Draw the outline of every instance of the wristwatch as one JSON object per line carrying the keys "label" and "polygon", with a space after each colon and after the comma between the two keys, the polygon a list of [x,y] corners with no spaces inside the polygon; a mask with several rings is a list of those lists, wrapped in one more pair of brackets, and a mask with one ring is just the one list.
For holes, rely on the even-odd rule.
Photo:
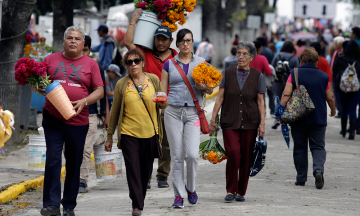
{"label": "wristwatch", "polygon": [[87,100],[88,99],[84,98],[85,102],[85,108],[87,105]]}

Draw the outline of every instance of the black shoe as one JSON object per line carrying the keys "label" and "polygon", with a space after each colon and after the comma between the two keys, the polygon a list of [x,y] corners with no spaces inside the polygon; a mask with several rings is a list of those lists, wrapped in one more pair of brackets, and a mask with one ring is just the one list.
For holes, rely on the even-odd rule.
{"label": "black shoe", "polygon": [[315,181],[315,185],[317,189],[322,189],[324,185],[324,183],[323,172],[320,170],[315,170],[314,173]]}
{"label": "black shoe", "polygon": [[230,202],[234,200],[236,196],[236,193],[231,193],[233,194],[227,194],[225,198],[225,200],[226,202]]}
{"label": "black shoe", "polygon": [[86,182],[81,180],[80,179],[79,188],[79,193],[87,193],[88,191],[88,187]]}
{"label": "black shoe", "polygon": [[169,185],[166,179],[165,178],[162,178],[158,179],[158,188],[168,188],[169,186]]}
{"label": "black shoe", "polygon": [[241,202],[245,201],[245,197],[240,195],[237,195],[235,198],[236,201],[240,201]]}
{"label": "black shoe", "polygon": [[151,188],[150,179],[147,185],[147,189],[151,189]]}
{"label": "black shoe", "polygon": [[295,184],[297,186],[305,186],[305,182],[300,182],[296,181]]}
{"label": "black shoe", "polygon": [[275,120],[274,125],[273,123],[272,129],[277,129],[277,128],[280,124],[279,120]]}
{"label": "black shoe", "polygon": [[59,207],[53,206],[47,206],[46,208],[42,208],[40,213],[42,214],[40,215],[47,216],[61,216],[60,209]]}
{"label": "black shoe", "polygon": [[355,132],[357,133],[355,134],[360,135],[360,129]]}
{"label": "black shoe", "polygon": [[75,216],[74,210],[73,209],[65,208],[63,210],[63,216]]}
{"label": "black shoe", "polygon": [[344,138],[346,135],[347,120],[347,118],[341,118],[341,133]]}
{"label": "black shoe", "polygon": [[350,130],[348,139],[350,140],[354,140],[355,136],[355,132],[356,122],[358,120],[354,119],[350,119],[349,124],[350,122]]}

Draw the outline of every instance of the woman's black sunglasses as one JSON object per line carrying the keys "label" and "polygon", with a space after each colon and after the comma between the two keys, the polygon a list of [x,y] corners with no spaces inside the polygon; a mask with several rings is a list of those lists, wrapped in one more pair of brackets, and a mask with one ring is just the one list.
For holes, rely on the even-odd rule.
{"label": "woman's black sunglasses", "polygon": [[126,62],[125,62],[127,66],[129,66],[133,65],[133,61],[136,65],[139,65],[142,61],[142,59],[141,58],[137,58],[133,60],[126,60]]}

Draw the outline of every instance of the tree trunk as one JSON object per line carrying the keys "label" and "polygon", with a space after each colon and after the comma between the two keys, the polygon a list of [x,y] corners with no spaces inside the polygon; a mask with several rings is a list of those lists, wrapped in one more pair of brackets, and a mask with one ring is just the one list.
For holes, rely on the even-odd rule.
{"label": "tree trunk", "polygon": [[27,30],[30,24],[30,19],[36,0],[23,0],[19,2],[11,0],[4,0],[2,6],[3,11],[2,16],[2,28],[0,46],[0,104],[4,110],[10,110],[15,115],[15,130],[8,144],[17,144],[21,141],[20,130],[20,104],[21,86],[15,81],[14,72],[15,74],[14,67],[16,62],[23,57],[23,52]]}
{"label": "tree trunk", "polygon": [[60,0],[62,1],[56,0],[58,1],[54,1],[53,12],[53,46],[55,50],[55,52],[58,52],[63,51],[63,39],[65,30],[69,27],[73,25],[73,13],[74,5],[73,0]]}

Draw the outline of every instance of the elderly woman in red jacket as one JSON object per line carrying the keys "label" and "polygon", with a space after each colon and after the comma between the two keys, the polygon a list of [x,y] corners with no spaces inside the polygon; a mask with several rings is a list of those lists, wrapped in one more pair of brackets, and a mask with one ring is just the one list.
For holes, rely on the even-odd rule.
{"label": "elderly woman in red jacket", "polygon": [[223,72],[223,78],[213,111],[212,118],[210,122],[210,131],[218,130],[215,119],[221,107],[220,125],[223,131],[224,143],[225,148],[228,154],[228,158],[226,166],[226,186],[227,194],[224,200],[228,202],[235,200],[238,201],[245,201],[245,195],[248,183],[251,158],[257,136],[263,137],[265,133],[265,119],[264,94],[266,90],[264,75],[258,70],[249,66],[251,62],[257,54],[256,46],[251,42],[244,42],[238,43],[237,52],[238,65],[233,67],[226,68]]}

